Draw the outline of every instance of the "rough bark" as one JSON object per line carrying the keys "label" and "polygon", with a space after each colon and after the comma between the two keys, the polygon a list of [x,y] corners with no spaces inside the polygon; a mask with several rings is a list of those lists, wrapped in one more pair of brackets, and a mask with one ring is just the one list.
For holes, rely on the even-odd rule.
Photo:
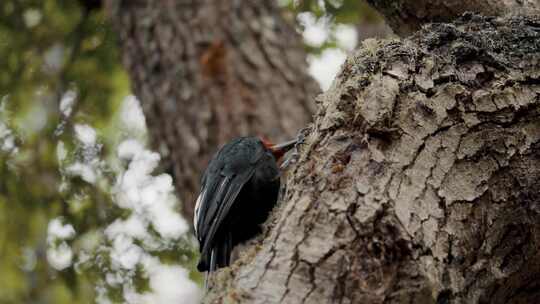
{"label": "rough bark", "polygon": [[540,1],[536,0],[511,1],[505,0],[367,0],[371,5],[383,15],[390,26],[396,34],[402,37],[407,36],[421,28],[424,25],[431,22],[449,22],[466,12],[471,12],[488,16],[503,16],[508,14],[515,15],[530,14],[535,12],[540,14]]}
{"label": "rough bark", "polygon": [[450,24],[435,24],[428,26],[408,40],[376,42],[369,40],[347,61],[330,89],[319,98],[319,110],[298,162],[289,172],[282,204],[274,213],[274,219],[259,244],[248,249],[231,268],[219,271],[206,303],[534,303],[540,298],[540,19],[520,18],[504,19],[486,18],[469,14]]}
{"label": "rough bark", "polygon": [[176,185],[185,208],[185,216],[191,217],[195,194],[198,190],[200,176],[217,147],[234,137],[249,135],[262,135],[273,141],[277,141],[291,138],[310,121],[315,108],[313,100],[319,89],[313,79],[308,76],[305,54],[300,37],[281,15],[274,1],[222,1],[218,0],[162,1],[141,0],[135,1],[111,1],[106,5],[119,34],[123,60],[131,78],[133,91],[141,101],[153,144],[170,162]]}

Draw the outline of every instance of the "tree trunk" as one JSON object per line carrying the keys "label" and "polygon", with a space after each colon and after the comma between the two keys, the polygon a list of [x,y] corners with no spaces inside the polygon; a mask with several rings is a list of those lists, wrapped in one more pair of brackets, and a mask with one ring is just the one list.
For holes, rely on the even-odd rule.
{"label": "tree trunk", "polygon": [[540,1],[536,0],[521,0],[517,1],[497,0],[394,0],[367,0],[371,5],[383,15],[395,34],[403,37],[407,36],[416,31],[423,25],[432,22],[449,22],[466,12],[471,12],[489,16],[520,15],[525,14],[540,13]]}
{"label": "tree trunk", "polygon": [[310,121],[315,108],[313,100],[319,89],[313,79],[308,76],[306,58],[300,37],[293,28],[283,17],[273,1],[254,2],[250,1],[152,1],[148,0],[126,1],[109,0],[107,4],[107,9],[119,34],[123,60],[131,78],[134,93],[141,101],[153,144],[170,162],[176,185],[185,208],[185,215],[191,218],[195,196],[199,188],[199,179],[210,158],[219,146],[233,137],[249,135],[262,135],[274,141],[290,139]]}
{"label": "tree trunk", "polygon": [[250,247],[232,267],[219,271],[206,299],[208,303],[538,303],[540,296],[540,18],[494,19],[467,14],[452,24],[432,24],[405,41],[368,42],[346,62],[332,87],[319,99],[320,109],[302,150],[300,160],[289,172],[283,199],[259,245]]}

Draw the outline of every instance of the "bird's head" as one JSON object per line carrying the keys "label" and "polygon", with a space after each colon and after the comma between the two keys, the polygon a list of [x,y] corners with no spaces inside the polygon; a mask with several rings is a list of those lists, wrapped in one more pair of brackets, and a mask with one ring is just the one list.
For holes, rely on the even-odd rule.
{"label": "bird's head", "polygon": [[267,149],[271,151],[277,161],[278,160],[286,154],[290,149],[294,147],[297,142],[297,139],[292,140],[285,142],[277,144],[272,143],[267,139],[261,136],[261,140],[263,144]]}

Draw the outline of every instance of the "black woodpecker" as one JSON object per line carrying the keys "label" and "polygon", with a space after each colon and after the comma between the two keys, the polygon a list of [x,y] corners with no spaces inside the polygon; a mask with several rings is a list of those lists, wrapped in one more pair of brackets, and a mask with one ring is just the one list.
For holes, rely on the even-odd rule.
{"label": "black woodpecker", "polygon": [[277,200],[280,184],[280,174],[277,162],[288,150],[295,146],[297,140],[290,141],[282,144],[273,145],[256,137],[241,137],[233,140],[223,146],[211,160],[202,178],[201,191],[196,203],[194,215],[194,230],[200,246],[200,260],[197,267],[200,272],[212,272],[219,268],[229,266],[231,251],[238,244],[252,238],[261,232],[261,224],[264,223]]}

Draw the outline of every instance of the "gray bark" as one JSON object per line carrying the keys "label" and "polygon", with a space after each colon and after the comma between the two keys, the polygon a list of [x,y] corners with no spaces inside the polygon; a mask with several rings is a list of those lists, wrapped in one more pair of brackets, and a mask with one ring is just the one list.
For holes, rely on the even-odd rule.
{"label": "gray bark", "polygon": [[536,0],[522,0],[517,1],[511,0],[428,0],[365,0],[370,4],[384,16],[387,22],[396,34],[402,37],[407,36],[421,28],[425,24],[433,22],[449,22],[466,12],[471,12],[488,16],[520,15],[529,14],[540,14],[540,1]]}
{"label": "gray bark", "polygon": [[360,42],[366,39],[372,38],[379,39],[384,39],[389,38],[395,36],[390,28],[380,13],[376,10],[364,0],[360,2],[359,9],[361,11],[361,15],[360,19],[357,23],[356,26],[358,41]]}
{"label": "gray bark", "polygon": [[166,157],[178,191],[183,203],[185,216],[191,218],[200,178],[209,159],[220,145],[234,137],[249,135],[262,135],[273,141],[290,139],[310,121],[315,109],[314,98],[319,91],[318,85],[308,76],[305,52],[300,37],[292,25],[283,18],[274,1],[253,2],[249,1],[194,0],[186,1],[153,1],[149,0],[123,1],[109,0],[107,9],[119,35],[123,61],[129,72],[133,91],[141,101],[153,144]]}
{"label": "gray bark", "polygon": [[232,267],[219,271],[205,300],[210,303],[536,303],[540,297],[540,18],[486,18],[468,14],[452,24],[429,25],[411,38],[403,41],[367,41],[345,64],[330,89],[320,97],[318,114],[301,152],[300,160],[287,174],[285,195],[258,244],[249,248]]}

